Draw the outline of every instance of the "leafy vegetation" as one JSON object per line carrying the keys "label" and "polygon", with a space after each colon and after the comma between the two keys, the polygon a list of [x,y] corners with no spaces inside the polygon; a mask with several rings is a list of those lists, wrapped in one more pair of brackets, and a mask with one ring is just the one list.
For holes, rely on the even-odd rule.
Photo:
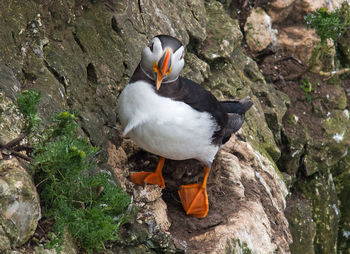
{"label": "leafy vegetation", "polygon": [[17,105],[21,113],[24,115],[25,119],[25,123],[24,132],[28,132],[32,130],[34,128],[38,128],[41,122],[41,121],[40,117],[38,117],[36,108],[40,100],[40,93],[37,92],[33,90],[28,90],[30,91],[24,91],[17,99]]}
{"label": "leafy vegetation", "polygon": [[309,94],[311,93],[313,88],[312,87],[312,83],[307,79],[302,79],[300,87],[303,90],[306,100],[308,103],[311,102],[312,98],[313,97]]}
{"label": "leafy vegetation", "polygon": [[[42,204],[43,215],[48,218],[54,218],[55,223],[50,238],[49,247],[55,247],[58,251],[62,245],[64,233],[67,229],[78,245],[89,253],[103,249],[105,241],[114,241],[118,239],[118,231],[121,225],[127,221],[130,215],[128,208],[131,198],[119,187],[113,183],[109,173],[101,172],[93,175],[90,170],[96,168],[96,164],[92,160],[98,149],[90,145],[87,139],[77,136],[77,129],[78,125],[75,121],[75,116],[68,112],[62,112],[53,116],[48,126],[40,131],[36,129],[35,134],[37,143],[31,155],[33,160],[30,165]],[[37,115],[36,107],[40,98],[40,94],[34,91],[27,91],[19,96],[17,102],[19,109],[26,119],[26,130],[32,130],[40,124],[40,119]]]}
{"label": "leafy vegetation", "polygon": [[345,2],[342,7],[331,12],[328,12],[326,8],[321,8],[312,13],[308,14],[305,18],[306,23],[308,27],[315,29],[317,34],[321,39],[321,43],[325,43],[327,39],[332,39],[336,42],[350,27],[350,11],[349,4]]}
{"label": "leafy vegetation", "polygon": [[321,58],[328,53],[329,49],[328,40],[331,39],[333,40],[336,49],[337,49],[339,41],[350,28],[350,6],[348,2],[344,2],[341,7],[331,12],[330,12],[325,8],[321,8],[305,16],[305,21],[307,26],[316,30],[317,35],[320,37],[320,43],[316,47],[310,59],[310,66],[312,67],[316,62],[317,58],[323,59]]}

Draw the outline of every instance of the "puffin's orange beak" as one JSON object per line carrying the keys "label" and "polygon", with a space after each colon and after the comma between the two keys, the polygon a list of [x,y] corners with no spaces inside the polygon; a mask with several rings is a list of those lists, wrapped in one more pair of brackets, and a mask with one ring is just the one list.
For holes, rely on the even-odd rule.
{"label": "puffin's orange beak", "polygon": [[155,73],[157,73],[156,88],[158,91],[160,87],[163,79],[165,76],[169,75],[172,69],[171,64],[171,59],[172,53],[170,49],[166,49],[164,53],[158,62],[155,62],[153,65],[153,69]]}

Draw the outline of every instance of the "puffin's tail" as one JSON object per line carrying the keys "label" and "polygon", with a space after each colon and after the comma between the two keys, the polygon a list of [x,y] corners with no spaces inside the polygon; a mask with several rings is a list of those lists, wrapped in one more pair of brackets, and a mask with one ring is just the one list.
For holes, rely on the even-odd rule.
{"label": "puffin's tail", "polygon": [[253,104],[252,101],[248,100],[238,100],[236,101],[224,101],[220,102],[221,105],[227,113],[228,115],[228,121],[226,126],[222,144],[226,143],[230,138],[232,134],[238,131],[241,127],[244,121],[244,116],[245,112],[249,110]]}

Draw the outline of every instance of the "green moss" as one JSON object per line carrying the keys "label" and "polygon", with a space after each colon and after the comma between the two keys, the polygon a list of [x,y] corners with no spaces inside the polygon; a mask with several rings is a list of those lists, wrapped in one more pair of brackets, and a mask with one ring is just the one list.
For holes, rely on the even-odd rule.
{"label": "green moss", "polygon": [[340,212],[341,216],[340,217],[338,239],[338,251],[344,253],[349,253],[346,251],[350,250],[350,244],[349,240],[350,236],[349,234],[350,230],[350,201],[348,193],[350,186],[350,155],[348,154],[344,158],[337,163],[338,164],[333,167],[332,171],[335,176],[334,179],[338,196],[340,203]]}
{"label": "green moss", "polygon": [[[316,139],[308,135],[306,136],[307,146],[304,158],[303,160],[307,175],[311,175],[317,172],[327,173],[327,169],[328,170],[336,165],[342,158],[347,152],[348,147],[350,144],[350,132],[349,134],[350,123],[348,120],[346,115],[343,110],[333,110],[330,115],[330,117],[324,120],[322,124],[324,131],[322,139]],[[306,134],[310,133],[306,128],[305,132]],[[293,139],[297,139],[296,138],[293,133]]]}
{"label": "green moss", "polygon": [[205,6],[207,14],[208,20],[206,28],[208,36],[204,42],[199,48],[199,53],[203,55],[206,59],[210,60],[214,60],[218,58],[224,58],[229,59],[231,54],[235,48],[239,46],[243,36],[239,28],[238,20],[231,18],[226,12],[223,6],[220,2],[211,0],[209,1],[205,1]]}
{"label": "green moss", "polygon": [[302,191],[311,204],[312,210],[312,218],[316,225],[316,234],[314,242],[315,253],[323,253],[327,254],[336,253],[337,246],[338,228],[339,214],[338,201],[335,188],[333,181],[332,176],[325,172],[323,173],[317,173],[308,181],[299,181],[298,186]]}
{"label": "green moss", "polygon": [[289,124],[296,126],[298,124],[296,120],[296,116],[294,114],[290,114],[288,117],[288,120],[287,120]]}
{"label": "green moss", "polygon": [[343,91],[338,99],[337,108],[340,109],[345,109],[347,106],[347,99],[345,91],[344,93]]}
{"label": "green moss", "polygon": [[248,254],[255,253],[247,246],[249,245],[245,242],[242,242],[238,239],[233,239],[232,242],[228,242],[226,248],[225,247],[225,251],[227,254],[231,253],[236,254]]}
{"label": "green moss", "polygon": [[[325,131],[324,137],[328,139],[332,140],[333,143],[338,144],[342,144],[343,148],[343,153],[340,154],[342,155],[345,151],[345,146],[350,144],[349,138],[350,136],[349,130],[350,126],[350,122],[348,120],[346,115],[345,115],[343,110],[333,110],[330,117],[323,122],[323,127]],[[343,136],[343,139],[342,139],[338,141],[334,140],[334,135],[338,135],[336,134]]]}
{"label": "green moss", "polygon": [[342,173],[340,176],[336,177],[335,183],[336,182],[338,196],[340,201],[340,209],[341,213],[339,233],[338,236],[339,240],[338,243],[338,247],[339,251],[344,251],[342,252],[346,253],[345,251],[350,249],[349,235],[350,229],[350,200],[348,195],[348,191],[350,187],[350,167],[348,167],[348,170]]}
{"label": "green moss", "polygon": [[338,75],[335,75],[331,76],[327,81],[326,80],[327,84],[332,85],[339,85],[341,83],[340,79]]}
{"label": "green moss", "polygon": [[286,209],[285,214],[288,220],[289,224],[289,228],[292,234],[293,242],[290,246],[291,253],[300,254],[298,253],[309,254],[315,254],[313,243],[315,237],[316,231],[316,227],[315,223],[312,218],[312,214],[311,207],[310,203],[306,200],[299,197],[300,195],[299,193],[295,194],[291,196]]}

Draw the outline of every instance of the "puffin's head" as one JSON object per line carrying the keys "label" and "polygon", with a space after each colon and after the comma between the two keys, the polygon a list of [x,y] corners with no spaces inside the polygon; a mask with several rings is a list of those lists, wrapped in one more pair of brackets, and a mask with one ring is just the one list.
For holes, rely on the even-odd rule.
{"label": "puffin's head", "polygon": [[176,80],[179,76],[183,68],[184,64],[184,48],[181,42],[177,39],[173,37],[166,35],[158,35],[153,38],[148,45],[144,49],[142,53],[141,63],[140,64],[143,71],[156,82],[156,89],[158,90],[163,82],[164,83],[170,82]]}

